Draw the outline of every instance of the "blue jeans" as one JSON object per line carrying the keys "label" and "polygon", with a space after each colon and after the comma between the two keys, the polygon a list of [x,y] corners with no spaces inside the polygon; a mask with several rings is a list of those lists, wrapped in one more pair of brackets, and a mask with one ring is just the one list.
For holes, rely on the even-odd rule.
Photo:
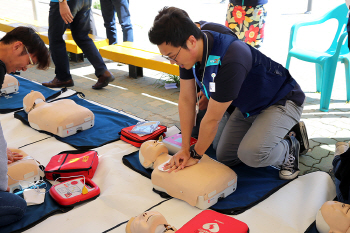
{"label": "blue jeans", "polygon": [[0,227],[3,226],[7,225],[20,220],[23,216],[26,210],[27,205],[26,201],[22,198],[14,194],[2,191],[0,191]]}
{"label": "blue jeans", "polygon": [[115,13],[116,13],[123,32],[123,41],[128,41],[133,42],[133,30],[132,25],[130,19],[129,4],[129,0],[100,0],[101,8],[102,15],[104,20],[104,25],[106,29],[106,34],[110,45],[117,43],[117,31],[116,26]]}
{"label": "blue jeans", "polygon": [[[89,38],[88,34],[90,30],[90,22],[91,0],[69,0],[68,3],[72,14],[74,18],[72,23],[70,23],[70,27],[74,41],[81,49],[95,69],[95,75],[98,77],[104,73],[107,69],[107,68],[99,52],[91,38]],[[49,39],[49,43],[52,59],[55,65],[55,70],[56,78],[62,81],[66,81],[72,79],[70,72],[68,55],[67,54],[65,42],[62,36],[67,28],[68,25],[63,21],[59,11],[59,2],[50,2],[49,19],[49,29],[48,33]]]}

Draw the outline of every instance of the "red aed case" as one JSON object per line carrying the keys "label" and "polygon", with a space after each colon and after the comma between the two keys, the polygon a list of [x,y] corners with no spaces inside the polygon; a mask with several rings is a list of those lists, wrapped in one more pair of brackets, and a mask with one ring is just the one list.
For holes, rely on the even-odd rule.
{"label": "red aed case", "polygon": [[50,180],[55,180],[59,178],[59,181],[67,180],[72,178],[63,178],[66,177],[81,175],[91,179],[93,177],[98,165],[98,152],[91,150],[86,151],[78,150],[72,151],[64,151],[52,157],[45,169],[45,177]]}
{"label": "red aed case", "polygon": [[175,233],[245,233],[249,232],[249,228],[248,228],[247,224],[236,219],[220,213],[216,212],[212,210],[204,210],[188,222]]}
{"label": "red aed case", "polygon": [[160,136],[164,134],[167,130],[167,127],[159,124],[157,128],[153,133],[142,136],[138,135],[139,134],[131,133],[130,130],[131,130],[136,126],[134,125],[122,129],[120,133],[121,135],[120,139],[126,142],[131,144],[136,147],[140,147],[143,142],[150,140],[158,140]]}
{"label": "red aed case", "polygon": [[69,180],[56,185],[50,188],[49,192],[53,199],[59,204],[65,206],[72,206],[78,204],[85,201],[92,200],[98,197],[100,193],[100,189],[93,181],[88,178],[85,178],[85,183],[86,191],[83,195],[84,182],[84,178],[77,178],[75,179]]}

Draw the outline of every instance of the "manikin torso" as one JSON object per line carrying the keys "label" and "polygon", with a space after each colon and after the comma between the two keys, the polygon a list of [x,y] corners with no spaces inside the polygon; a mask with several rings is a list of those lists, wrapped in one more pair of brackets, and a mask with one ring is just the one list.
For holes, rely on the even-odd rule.
{"label": "manikin torso", "polygon": [[171,196],[185,201],[191,205],[202,209],[207,208],[216,203],[219,197],[225,197],[234,191],[235,191],[237,183],[237,176],[235,172],[227,166],[212,159],[208,156],[204,155],[200,162],[195,165],[186,168],[180,171],[170,173],[159,170],[159,166],[166,162],[171,158],[165,145],[157,141],[151,140],[142,144],[139,155],[141,164],[145,167],[154,169],[151,176],[152,183],[155,189],[161,191],[165,192]]}
{"label": "manikin torso", "polygon": [[64,99],[48,103],[45,102],[45,99],[40,92],[35,92],[31,91],[23,100],[24,109],[28,114],[28,119],[30,126],[38,130],[43,130],[62,137],[69,136],[76,133],[77,130],[85,130],[92,127],[94,124],[94,114],[88,109],[75,103],[73,100],[68,99]]}
{"label": "manikin torso", "polygon": [[10,188],[10,192],[12,192],[16,189],[21,189],[22,187],[26,187],[30,186],[36,181],[40,179],[40,176],[44,176],[41,170],[39,169],[39,165],[35,159],[30,156],[29,156],[23,151],[19,149],[12,148],[8,148],[13,152],[18,153],[18,154],[23,155],[23,159],[17,161],[8,165],[8,185]]}
{"label": "manikin torso", "polygon": [[6,74],[4,80],[3,84],[1,88],[1,93],[8,94],[18,91],[19,87],[19,83],[17,79],[11,75]]}

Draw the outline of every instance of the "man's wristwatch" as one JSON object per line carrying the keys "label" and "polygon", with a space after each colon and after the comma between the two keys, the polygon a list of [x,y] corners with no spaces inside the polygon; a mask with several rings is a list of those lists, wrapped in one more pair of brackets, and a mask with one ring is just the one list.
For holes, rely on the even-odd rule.
{"label": "man's wristwatch", "polygon": [[195,150],[194,147],[190,152],[190,157],[194,158],[195,159],[199,159],[200,160],[201,159],[203,155],[199,155]]}
{"label": "man's wristwatch", "polygon": [[66,0],[57,0],[61,3],[65,1]]}

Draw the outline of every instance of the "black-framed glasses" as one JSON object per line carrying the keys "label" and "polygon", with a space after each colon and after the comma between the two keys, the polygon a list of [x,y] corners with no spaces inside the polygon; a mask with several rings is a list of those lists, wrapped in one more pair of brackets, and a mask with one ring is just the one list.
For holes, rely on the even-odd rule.
{"label": "black-framed glasses", "polygon": [[182,48],[182,46],[181,46],[178,52],[174,58],[168,57],[170,56],[162,55],[163,59],[164,58],[170,61],[178,62],[177,61],[176,59]]}
{"label": "black-framed glasses", "polygon": [[35,64],[34,64],[32,59],[25,45],[24,46],[24,47],[29,57],[30,63],[31,64],[26,65],[26,68],[31,68],[35,66]]}

